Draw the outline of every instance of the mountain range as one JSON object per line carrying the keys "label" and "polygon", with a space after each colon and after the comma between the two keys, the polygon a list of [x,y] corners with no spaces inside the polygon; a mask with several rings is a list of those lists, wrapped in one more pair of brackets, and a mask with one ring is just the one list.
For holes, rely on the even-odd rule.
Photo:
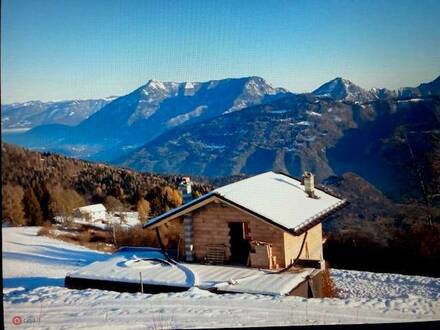
{"label": "mountain range", "polygon": [[204,82],[186,82],[182,83],[170,82],[163,82],[152,80],[127,95],[117,98],[74,127],[67,126],[61,123],[38,126],[23,135],[4,135],[7,141],[39,150],[48,150],[86,159],[108,161],[120,156],[140,146],[170,129],[180,126],[202,121],[225,113],[238,111],[249,106],[277,99],[288,92],[284,89],[273,87],[260,77],[249,77],[245,78],[215,80]]}
{"label": "mountain range", "polygon": [[[422,169],[427,168],[428,156],[435,146],[434,136],[440,130],[440,77],[429,83],[425,83],[413,88],[407,87],[394,91],[383,89],[366,90],[343,78],[337,78],[324,84],[311,93],[295,94],[281,88],[274,88],[260,76],[201,82],[163,82],[152,80],[127,95],[114,99],[75,126],[68,126],[61,122],[38,126],[23,134],[2,134],[6,141],[41,150],[57,152],[85,159],[104,161],[148,171],[212,176],[225,176],[239,174],[253,174],[272,169],[300,176],[303,170],[310,170],[317,174],[318,180],[350,171],[359,174],[388,194],[396,197],[413,190],[417,180],[412,173],[404,172],[415,164],[409,159],[408,144],[421,154],[413,155]],[[427,170],[420,171],[429,176]]]}
{"label": "mountain range", "polygon": [[152,80],[129,94],[110,103],[78,126],[78,129],[87,132],[93,131],[93,137],[113,138],[126,143],[144,143],[158,136],[168,129],[209,119],[225,113],[234,112],[250,106],[275,99],[286,93],[284,89],[274,88],[263,79],[258,77],[228,79],[198,83],[186,82],[182,83],[170,82],[163,82]]}
{"label": "mountain range", "polygon": [[61,124],[71,126],[77,125],[111,101],[117,97],[111,97],[102,99],[78,100],[48,102],[34,101],[19,103],[6,104],[1,106],[1,124],[2,130],[24,129],[30,129],[39,125],[56,124]]}

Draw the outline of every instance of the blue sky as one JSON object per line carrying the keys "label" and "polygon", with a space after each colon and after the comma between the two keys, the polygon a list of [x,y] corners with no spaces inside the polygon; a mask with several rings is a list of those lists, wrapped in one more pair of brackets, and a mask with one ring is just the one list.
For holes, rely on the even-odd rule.
{"label": "blue sky", "polygon": [[255,75],[262,76],[274,85],[298,92],[309,91],[337,76],[347,78],[365,88],[413,86],[433,79],[440,74],[440,1],[434,0],[362,0],[253,1],[175,0],[166,1],[130,0],[2,0],[1,59],[2,103],[31,100],[53,100],[100,97],[125,94],[143,84],[151,78],[168,81],[197,81]]}

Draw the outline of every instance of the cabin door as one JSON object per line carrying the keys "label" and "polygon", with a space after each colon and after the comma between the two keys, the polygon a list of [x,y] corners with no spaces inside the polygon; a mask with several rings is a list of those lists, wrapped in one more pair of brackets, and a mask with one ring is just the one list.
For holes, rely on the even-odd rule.
{"label": "cabin door", "polygon": [[240,222],[233,222],[229,224],[230,242],[230,250],[231,254],[230,261],[231,263],[236,264],[246,265],[249,253],[249,245],[245,237],[244,223]]}

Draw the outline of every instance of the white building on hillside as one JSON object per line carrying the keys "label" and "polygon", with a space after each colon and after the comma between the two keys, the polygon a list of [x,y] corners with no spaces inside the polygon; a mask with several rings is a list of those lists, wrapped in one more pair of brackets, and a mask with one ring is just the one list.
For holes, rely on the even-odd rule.
{"label": "white building on hillside", "polygon": [[78,208],[74,210],[74,215],[75,217],[88,219],[88,220],[93,222],[99,220],[105,220],[107,215],[106,209],[104,205],[102,204],[92,204],[94,205],[89,205],[81,207]]}

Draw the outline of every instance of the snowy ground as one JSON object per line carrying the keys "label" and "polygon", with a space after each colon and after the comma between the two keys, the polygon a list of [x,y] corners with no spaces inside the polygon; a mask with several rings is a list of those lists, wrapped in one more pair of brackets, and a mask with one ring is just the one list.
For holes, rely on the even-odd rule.
{"label": "snowy ground", "polygon": [[[47,328],[51,329],[70,328],[117,328],[144,329],[212,327],[264,326],[303,324],[364,323],[428,320],[440,320],[440,279],[423,277],[338,270],[333,271],[335,281],[344,299],[306,299],[295,297],[275,297],[245,294],[229,294],[217,295],[196,288],[180,293],[154,294],[134,294],[95,290],[72,290],[62,287],[65,274],[94,261],[107,259],[110,255],[45,237],[37,236],[38,227],[2,228],[5,328]],[[20,327],[13,325],[13,320],[21,323]]]}

